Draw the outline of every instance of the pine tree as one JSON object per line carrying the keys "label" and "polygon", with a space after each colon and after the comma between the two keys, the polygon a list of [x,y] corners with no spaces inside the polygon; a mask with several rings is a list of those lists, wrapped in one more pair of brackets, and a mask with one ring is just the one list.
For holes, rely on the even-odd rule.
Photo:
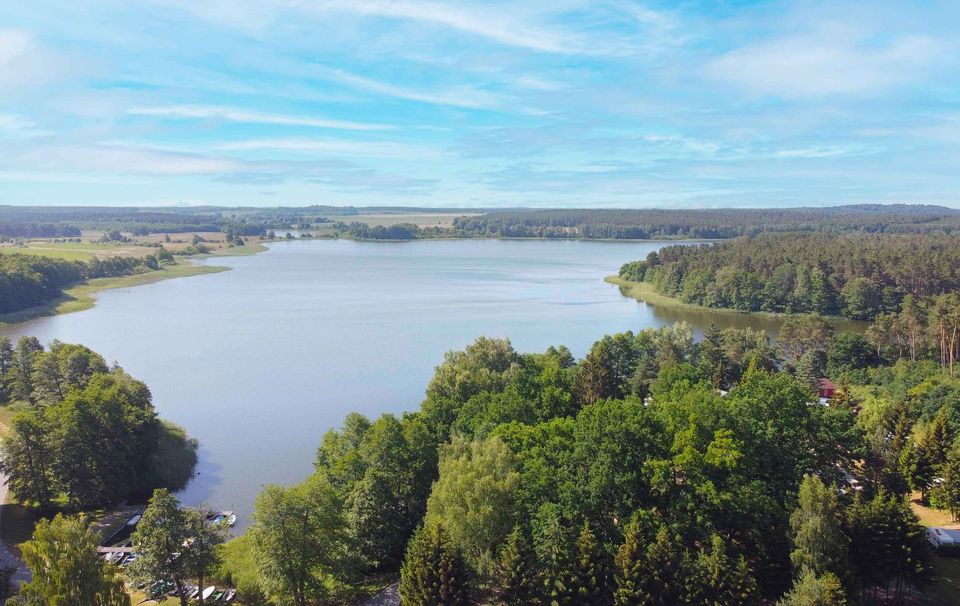
{"label": "pine tree", "polygon": [[516,526],[507,539],[500,553],[498,565],[498,573],[500,588],[500,597],[506,606],[535,606],[541,603],[538,597],[538,579],[535,563],[535,557],[529,540],[521,526]]}
{"label": "pine tree", "polygon": [[600,605],[607,602],[605,593],[606,579],[603,553],[587,521],[585,521],[576,543],[575,559],[573,563],[570,585],[571,593],[576,604],[588,606]]}
{"label": "pine tree", "polygon": [[899,461],[902,473],[912,489],[921,493],[921,501],[926,502],[935,471],[930,451],[927,447],[925,441],[909,440],[901,452]]}
{"label": "pine tree", "polygon": [[948,455],[947,462],[941,466],[942,482],[931,491],[931,501],[936,507],[950,512],[953,520],[960,520],[960,448],[952,450],[952,455]]}
{"label": "pine tree", "polygon": [[728,555],[726,542],[718,535],[712,535],[709,551],[703,552],[696,562],[696,574],[687,575],[699,583],[699,587],[691,588],[689,592],[692,604],[698,603],[707,606],[740,606],[758,603],[759,595],[756,581],[744,557],[734,559]]}
{"label": "pine tree", "polygon": [[580,365],[576,379],[575,390],[579,403],[583,406],[590,405],[601,399],[611,397],[616,394],[616,386],[612,374],[600,352],[594,349],[585,356]]}
{"label": "pine tree", "polygon": [[570,543],[567,529],[557,509],[550,504],[541,509],[535,544],[541,575],[541,596],[543,603],[549,606],[566,606],[574,603],[570,587],[571,575]]}
{"label": "pine tree", "polygon": [[795,572],[798,576],[808,569],[819,575],[829,572],[842,576],[846,565],[849,541],[842,531],[840,525],[840,511],[836,493],[832,488],[828,487],[816,476],[807,475],[801,483],[798,498],[798,506],[791,516],[790,523],[793,534],[794,549],[790,555]]}
{"label": "pine tree", "polygon": [[461,554],[454,548],[447,534],[440,524],[434,523],[419,529],[410,540],[401,572],[401,579],[399,589],[403,606],[460,606],[468,603],[467,592],[466,567]]}
{"label": "pine tree", "polygon": [[824,373],[824,355],[822,351],[816,350],[809,350],[802,354],[797,363],[795,371],[796,378],[801,382],[806,389],[816,392],[818,388],[818,382]]}
{"label": "pine tree", "polygon": [[946,462],[952,446],[953,436],[949,423],[947,407],[943,405],[937,413],[931,422],[924,435],[924,444],[929,454],[932,465],[937,468]]}
{"label": "pine tree", "polygon": [[829,573],[819,576],[810,570],[806,570],[798,579],[792,588],[777,605],[780,606],[846,606],[847,600],[843,586],[839,579],[833,574]]}
{"label": "pine tree", "polygon": [[624,543],[618,552],[615,560],[616,586],[614,601],[617,606],[665,606],[686,603],[688,590],[685,583],[684,569],[686,562],[677,537],[665,526],[661,526],[651,540],[640,524],[635,524],[628,532]]}

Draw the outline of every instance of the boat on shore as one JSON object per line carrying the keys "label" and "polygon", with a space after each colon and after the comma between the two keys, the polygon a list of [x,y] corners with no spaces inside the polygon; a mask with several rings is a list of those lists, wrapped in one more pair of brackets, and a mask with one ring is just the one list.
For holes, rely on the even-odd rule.
{"label": "boat on shore", "polygon": [[225,524],[229,527],[233,527],[237,521],[237,515],[232,511],[219,511],[217,512],[212,512],[207,515],[207,520],[213,524]]}

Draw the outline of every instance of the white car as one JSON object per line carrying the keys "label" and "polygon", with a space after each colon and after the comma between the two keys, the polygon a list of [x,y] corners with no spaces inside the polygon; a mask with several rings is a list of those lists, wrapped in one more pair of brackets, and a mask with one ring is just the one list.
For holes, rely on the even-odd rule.
{"label": "white car", "polygon": [[960,550],[960,530],[949,529],[938,527],[931,527],[927,529],[927,540],[939,551],[947,551]]}

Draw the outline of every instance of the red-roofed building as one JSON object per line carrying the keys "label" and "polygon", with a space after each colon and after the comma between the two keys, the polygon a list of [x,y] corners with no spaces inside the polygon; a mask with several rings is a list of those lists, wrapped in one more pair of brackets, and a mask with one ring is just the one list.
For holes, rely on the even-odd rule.
{"label": "red-roofed building", "polygon": [[818,381],[818,393],[819,397],[828,399],[833,397],[837,389],[835,384],[827,378],[820,378]]}

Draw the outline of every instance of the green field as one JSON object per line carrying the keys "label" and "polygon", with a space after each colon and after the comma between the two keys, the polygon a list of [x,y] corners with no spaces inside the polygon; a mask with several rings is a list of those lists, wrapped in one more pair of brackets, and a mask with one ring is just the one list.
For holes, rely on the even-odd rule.
{"label": "green field", "polygon": [[22,246],[0,246],[0,254],[24,254],[40,256],[45,256],[72,261],[76,260],[87,261],[97,257],[102,258],[116,256],[131,257],[144,256],[153,252],[153,248],[126,244],[97,243],[91,242],[69,243],[55,243],[47,241],[31,241]]}

